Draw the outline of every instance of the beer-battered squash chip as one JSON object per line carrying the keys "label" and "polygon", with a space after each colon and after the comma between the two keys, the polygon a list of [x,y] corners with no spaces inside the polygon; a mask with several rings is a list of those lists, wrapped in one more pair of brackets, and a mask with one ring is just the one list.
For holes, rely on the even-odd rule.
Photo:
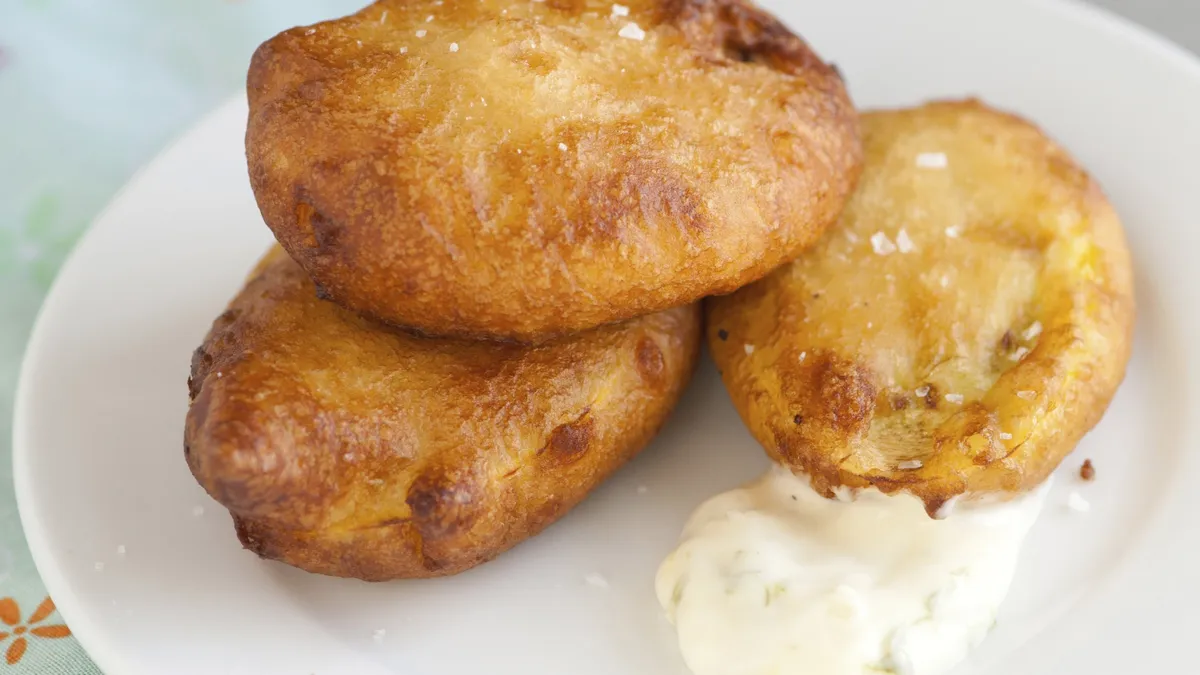
{"label": "beer-battered squash chip", "polygon": [[1117,216],[1095,183],[1061,149],[1030,124],[972,101],[938,103],[911,110],[872,113],[863,116],[865,167],[861,182],[840,221],[817,246],[764,280],[709,304],[708,339],[729,391],[746,424],[775,460],[811,477],[815,488],[829,495],[840,486],[911,492],[924,500],[931,514],[958,494],[1027,491],[1043,481],[1103,414],[1126,370],[1134,315],[1130,259]]}
{"label": "beer-battered squash chip", "polygon": [[365,315],[430,334],[534,342],[685,304],[757,280],[813,243],[837,217],[857,175],[861,154],[855,113],[840,77],[779,21],[744,0],[443,0],[385,0],[347,18],[287,31],[264,44],[253,57],[248,84],[250,115],[246,142],[252,184],[267,225],[328,298]]}
{"label": "beer-battered squash chip", "polygon": [[185,438],[186,461],[199,483],[233,514],[241,543],[257,554],[317,573],[370,580],[450,575],[488,560],[553,523],[648,443],[664,422],[690,377],[700,347],[700,309],[695,305],[651,315],[537,347],[423,338],[379,326],[315,296],[313,284],[293,261],[276,248],[217,322],[193,360]]}

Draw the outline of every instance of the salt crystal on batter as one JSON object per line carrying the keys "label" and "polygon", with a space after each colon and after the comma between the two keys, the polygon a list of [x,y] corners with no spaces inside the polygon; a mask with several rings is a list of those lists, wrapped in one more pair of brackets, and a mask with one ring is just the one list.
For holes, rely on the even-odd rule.
{"label": "salt crystal on batter", "polygon": [[896,240],[897,247],[901,253],[907,253],[912,252],[915,248],[915,246],[905,229],[901,228],[899,231]]}
{"label": "salt crystal on batter", "polygon": [[896,251],[896,247],[886,234],[880,231],[872,235],[870,239],[874,252],[879,255],[888,255]]}
{"label": "salt crystal on batter", "polygon": [[424,38],[427,34],[427,30],[423,29],[420,29],[415,32],[416,37],[420,38]]}
{"label": "salt crystal on batter", "polygon": [[623,38],[631,39],[640,41],[645,39],[646,33],[636,22],[629,22],[619,31],[618,35]]}
{"label": "salt crystal on batter", "polygon": [[1011,440],[1014,436],[1010,433],[1006,432],[1000,432],[998,437],[1002,440]]}
{"label": "salt crystal on batter", "polygon": [[1029,390],[1023,390],[1016,392],[1017,397],[1029,401],[1036,399],[1036,392]]}
{"label": "salt crystal on batter", "polygon": [[931,390],[931,387],[927,385],[920,387],[916,389],[914,393],[919,397],[923,397],[928,395]]}
{"label": "salt crystal on batter", "polygon": [[617,17],[627,17],[630,13],[630,8],[626,6],[619,4],[612,4],[612,16]]}
{"label": "salt crystal on batter", "polygon": [[387,19],[389,14],[389,10],[384,10],[381,15],[380,18],[380,24],[385,23]]}
{"label": "salt crystal on batter", "polygon": [[455,42],[450,44],[449,49],[450,52],[457,52],[459,51],[459,47],[458,43]]}
{"label": "salt crystal on batter", "polygon": [[945,399],[949,402],[955,404],[961,404],[964,400],[964,396],[961,394],[951,393],[945,395]]}
{"label": "salt crystal on batter", "polygon": [[948,165],[948,158],[944,153],[938,152],[925,152],[917,155],[916,160],[916,164],[919,168],[932,169],[945,169]]}
{"label": "salt crystal on batter", "polygon": [[435,17],[432,15],[428,15],[425,20],[426,23],[429,23],[433,21]]}
{"label": "salt crystal on batter", "polygon": [[744,347],[745,353],[748,355],[753,354],[755,350],[755,346],[754,345],[746,344]]}
{"label": "salt crystal on batter", "polygon": [[920,460],[913,459],[907,460],[900,461],[897,465],[900,470],[915,470],[923,467],[923,462]]}
{"label": "salt crystal on batter", "polygon": [[560,143],[559,142],[558,147],[560,150],[565,152],[569,149],[567,145],[564,143]]}
{"label": "salt crystal on batter", "polygon": [[1040,335],[1043,329],[1043,327],[1040,321],[1034,321],[1026,330],[1023,335],[1026,340],[1032,340]]}
{"label": "salt crystal on batter", "polygon": [[961,226],[956,225],[947,227],[944,231],[946,235],[951,238],[958,238],[961,234],[962,231]]}
{"label": "salt crystal on batter", "polygon": [[400,47],[399,52],[401,54],[406,54],[408,51],[408,47],[404,46]]}
{"label": "salt crystal on batter", "polygon": [[1011,361],[1019,361],[1023,359],[1030,351],[1027,347],[1020,347],[1012,354],[1009,357]]}

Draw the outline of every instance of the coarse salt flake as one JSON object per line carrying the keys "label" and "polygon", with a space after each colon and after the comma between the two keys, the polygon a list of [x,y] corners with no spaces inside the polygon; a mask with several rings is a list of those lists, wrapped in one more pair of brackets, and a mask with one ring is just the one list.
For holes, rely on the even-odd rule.
{"label": "coarse salt flake", "polygon": [[755,346],[750,344],[745,344],[744,349],[746,354],[749,355],[753,354],[755,350]]}
{"label": "coarse salt flake", "polygon": [[564,152],[568,150],[568,146],[564,143],[559,143],[558,146],[559,150]]}
{"label": "coarse salt flake", "polygon": [[645,39],[646,33],[636,22],[628,22],[618,33],[618,35],[623,38],[631,39],[641,41]]}
{"label": "coarse salt flake", "polygon": [[630,12],[630,8],[626,6],[619,4],[612,4],[612,16],[617,17],[624,17],[629,16]]}
{"label": "coarse salt flake", "polygon": [[916,160],[916,166],[920,168],[929,169],[945,169],[948,165],[948,158],[944,153],[938,152],[925,152],[917,155]]}
{"label": "coarse salt flake", "polygon": [[1023,390],[1016,392],[1017,397],[1027,401],[1033,401],[1036,397],[1036,392],[1029,390]]}
{"label": "coarse salt flake", "polygon": [[380,21],[379,21],[381,24],[386,22],[389,14],[389,10],[384,10],[381,15],[380,17]]}
{"label": "coarse salt flake", "polygon": [[896,251],[896,246],[888,237],[884,232],[880,231],[872,235],[870,239],[872,247],[875,253],[879,255],[888,255]]}
{"label": "coarse salt flake", "polygon": [[401,54],[405,54],[409,51],[407,46],[404,46],[400,47],[399,52]]}
{"label": "coarse salt flake", "polygon": [[609,588],[609,582],[604,576],[598,573],[592,573],[585,576],[584,580],[587,585],[598,588],[605,589]]}
{"label": "coarse salt flake", "polygon": [[962,228],[958,225],[946,227],[944,231],[946,236],[952,238],[958,238],[962,232]]}
{"label": "coarse salt flake", "polygon": [[1023,337],[1027,340],[1033,340],[1041,334],[1043,327],[1040,321],[1033,321],[1024,332]]}
{"label": "coarse salt flake", "polygon": [[453,53],[459,51],[459,47],[458,43],[454,42],[452,43],[451,43],[449,47],[449,51]]}
{"label": "coarse salt flake", "polygon": [[928,395],[931,390],[931,386],[925,385],[916,389],[914,393],[920,397],[924,397]]}
{"label": "coarse salt flake", "polygon": [[415,36],[418,38],[423,38],[427,35],[428,31],[424,29],[420,29],[415,32]]}
{"label": "coarse salt flake", "polygon": [[1014,352],[1009,356],[1010,360],[1016,362],[1021,361],[1030,351],[1027,347],[1020,347]]}
{"label": "coarse salt flake", "polygon": [[425,18],[425,22],[428,23],[432,22],[435,19],[434,15],[429,15]]}
{"label": "coarse salt flake", "polygon": [[1008,432],[1000,432],[998,437],[1002,440],[1011,440],[1014,436]]}
{"label": "coarse salt flake", "polygon": [[802,351],[799,355],[799,362],[803,363],[806,359],[807,357],[807,353],[806,351]]}
{"label": "coarse salt flake", "polygon": [[950,393],[945,395],[945,400],[951,403],[956,404],[960,404],[964,402],[964,397],[962,394]]}
{"label": "coarse salt flake", "polygon": [[915,470],[923,467],[923,461],[916,459],[902,460],[897,465],[900,470]]}
{"label": "coarse salt flake", "polygon": [[896,246],[901,253],[909,253],[915,250],[915,246],[908,234],[906,230],[902,228],[899,231],[896,238]]}
{"label": "coarse salt flake", "polygon": [[1090,511],[1091,506],[1089,502],[1076,491],[1072,491],[1068,497],[1067,506],[1070,510],[1080,513],[1085,513]]}

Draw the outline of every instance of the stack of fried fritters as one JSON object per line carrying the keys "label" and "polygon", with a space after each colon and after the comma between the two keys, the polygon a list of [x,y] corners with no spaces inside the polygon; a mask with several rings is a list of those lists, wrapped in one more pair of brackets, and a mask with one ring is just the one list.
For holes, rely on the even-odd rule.
{"label": "stack of fried fritters", "polygon": [[350,17],[283,33],[260,47],[250,68],[247,149],[251,181],[266,223],[283,246],[269,253],[195,355],[185,439],[189,465],[200,483],[233,514],[241,542],[256,553],[315,572],[373,580],[452,574],[489,559],[552,523],[653,438],[679,397],[699,356],[701,298],[729,294],[707,302],[710,349],[743,420],[774,460],[805,476],[823,494],[866,488],[917,495],[933,517],[958,498],[1011,496],[1038,486],[1102,415],[1125,371],[1134,310],[1130,264],[1119,221],[1098,188],[1061,148],[1028,123],[970,100],[865,115],[860,122],[838,74],[783,25],[745,0],[640,0],[627,5],[593,0],[384,0]]}
{"label": "stack of fried fritters", "polygon": [[839,76],[781,23],[744,0],[640,0],[623,5],[589,0],[384,0],[348,18],[283,32],[257,50],[249,74],[250,116],[246,140],[251,182],[265,220],[283,247],[269,252],[194,356],[184,445],[190,468],[207,491],[232,512],[241,542],[257,554],[320,573],[373,580],[453,574],[489,559],[553,522],[652,438],[680,396],[699,354],[701,297],[733,291],[798,256],[837,218],[858,176],[861,152],[855,112]]}

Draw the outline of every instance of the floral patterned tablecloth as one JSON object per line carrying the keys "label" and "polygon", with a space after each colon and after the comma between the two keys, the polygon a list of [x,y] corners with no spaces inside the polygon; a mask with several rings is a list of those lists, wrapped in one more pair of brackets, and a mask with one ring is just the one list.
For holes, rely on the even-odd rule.
{"label": "floral patterned tablecloth", "polygon": [[11,672],[56,675],[98,673],[59,616],[37,574],[26,547],[13,497],[10,460],[13,392],[25,343],[37,310],[60,264],[85,226],[138,167],[209,110],[240,89],[252,49],[269,36],[284,28],[354,11],[367,0],[0,0],[0,473],[0,675]]}

